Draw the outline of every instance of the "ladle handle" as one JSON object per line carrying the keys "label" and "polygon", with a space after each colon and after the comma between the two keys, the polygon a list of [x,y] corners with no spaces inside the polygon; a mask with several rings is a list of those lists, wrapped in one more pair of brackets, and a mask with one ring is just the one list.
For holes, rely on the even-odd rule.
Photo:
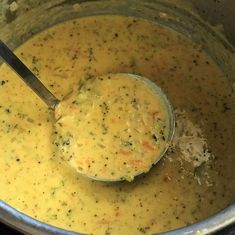
{"label": "ladle handle", "polygon": [[59,101],[42,83],[26,66],[6,45],[0,40],[0,55],[3,59],[22,79],[45,103],[51,108],[54,109],[55,107],[59,102]]}

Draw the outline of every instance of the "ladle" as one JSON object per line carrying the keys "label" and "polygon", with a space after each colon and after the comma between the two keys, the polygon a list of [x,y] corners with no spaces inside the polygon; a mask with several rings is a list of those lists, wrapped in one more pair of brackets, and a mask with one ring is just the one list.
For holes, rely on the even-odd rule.
{"label": "ladle", "polygon": [[56,105],[60,102],[42,83],[18,57],[0,40],[0,55],[7,64],[15,71],[30,88],[51,108],[54,109]]}
{"label": "ladle", "polygon": [[[3,59],[22,79],[47,105],[50,108],[54,110],[58,107],[57,105],[61,103],[42,83],[26,66],[4,43],[0,39],[0,55]],[[154,83],[147,79],[143,77],[132,74],[127,74],[131,79],[135,79],[142,82],[146,85],[151,86],[154,91],[161,99],[165,107],[167,114],[169,129],[166,136],[166,142],[165,146],[156,158],[155,157],[149,166],[149,169],[141,170],[137,170],[133,176],[129,177],[123,176],[116,178],[101,178],[94,175],[84,174],[86,176],[93,179],[103,181],[115,181],[126,180],[130,181],[134,179],[134,177],[147,171],[163,157],[167,150],[173,137],[175,125],[174,120],[174,116],[173,112],[172,107],[166,96],[158,86]],[[73,165],[72,167],[77,170]]]}

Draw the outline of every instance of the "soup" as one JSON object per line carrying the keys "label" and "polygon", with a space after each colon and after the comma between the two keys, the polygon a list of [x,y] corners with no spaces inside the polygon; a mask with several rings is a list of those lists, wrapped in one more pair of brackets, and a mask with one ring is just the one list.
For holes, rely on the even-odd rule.
{"label": "soup", "polygon": [[76,87],[81,79],[86,80],[93,76],[100,76],[111,73],[134,73],[147,77],[160,86],[167,95],[174,108],[177,123],[175,136],[172,146],[163,159],[146,174],[138,177],[132,182],[107,183],[94,181],[79,174],[61,161],[57,155],[53,144],[54,122],[54,113],[46,107],[44,103],[4,64],[0,68],[1,89],[0,96],[0,155],[0,169],[3,177],[0,182],[0,198],[20,211],[41,221],[69,230],[90,234],[149,234],[168,230],[191,224],[207,217],[223,208],[233,201],[235,197],[234,181],[235,177],[233,167],[235,163],[234,153],[235,123],[235,101],[231,88],[221,70],[207,54],[202,50],[202,46],[190,41],[182,35],[172,30],[142,19],[120,16],[92,16],[62,23],[38,34],[17,49],[16,53],[57,97],[61,100]]}
{"label": "soup", "polygon": [[79,86],[74,88],[73,92],[61,102],[57,106],[55,110],[56,123],[55,124],[55,139],[54,143],[56,147],[55,155],[58,156],[80,173],[93,179],[107,181],[118,181],[123,180],[132,181],[136,175],[148,172],[154,163],[158,162],[168,147],[172,136],[170,112],[170,108],[168,102],[159,89],[155,85],[145,78],[124,73],[119,73],[115,74],[109,74],[105,76],[93,77],[86,81],[80,80]]}

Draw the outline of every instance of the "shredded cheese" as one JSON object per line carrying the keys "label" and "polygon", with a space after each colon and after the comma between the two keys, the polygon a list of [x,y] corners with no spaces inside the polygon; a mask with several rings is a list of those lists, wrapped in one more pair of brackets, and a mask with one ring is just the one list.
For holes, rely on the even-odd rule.
{"label": "shredded cheese", "polygon": [[176,126],[175,133],[173,141],[173,148],[178,148],[182,154],[182,158],[186,161],[192,163],[194,167],[199,167],[202,163],[206,162],[210,159],[214,158],[213,154],[209,151],[207,143],[202,131],[198,124],[196,124],[189,120],[186,111],[176,110],[175,113],[176,122]]}

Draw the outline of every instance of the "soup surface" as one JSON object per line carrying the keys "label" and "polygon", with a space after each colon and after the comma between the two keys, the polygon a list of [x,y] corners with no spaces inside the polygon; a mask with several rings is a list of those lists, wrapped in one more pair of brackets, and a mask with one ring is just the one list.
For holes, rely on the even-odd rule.
{"label": "soup surface", "polygon": [[56,121],[55,126],[55,139],[54,143],[57,150],[55,154],[79,172],[91,178],[106,181],[117,181],[124,180],[131,181],[139,174],[148,172],[152,165],[157,162],[168,148],[172,135],[170,114],[171,108],[159,88],[145,78],[142,78],[124,73],[117,73],[91,78],[86,81],[81,81],[79,86],[74,88],[73,92],[67,97],[56,107],[55,112]]}
{"label": "soup surface", "polygon": [[0,183],[0,198],[19,210],[39,220],[66,229],[91,234],[149,234],[169,230],[193,223],[207,217],[225,207],[235,199],[234,172],[235,106],[234,95],[222,72],[208,55],[204,53],[201,46],[192,42],[172,30],[141,19],[119,16],[93,16],[59,24],[37,35],[16,50],[16,54],[21,58],[59,99],[64,98],[82,79],[86,80],[93,76],[99,76],[110,73],[129,73],[140,74],[149,78],[160,86],[168,96],[175,110],[177,126],[174,143],[166,155],[148,174],[137,177],[133,182],[103,183],[83,177],[58,158],[53,142],[54,128],[54,114],[5,64],[0,67],[0,169],[2,177]]}

